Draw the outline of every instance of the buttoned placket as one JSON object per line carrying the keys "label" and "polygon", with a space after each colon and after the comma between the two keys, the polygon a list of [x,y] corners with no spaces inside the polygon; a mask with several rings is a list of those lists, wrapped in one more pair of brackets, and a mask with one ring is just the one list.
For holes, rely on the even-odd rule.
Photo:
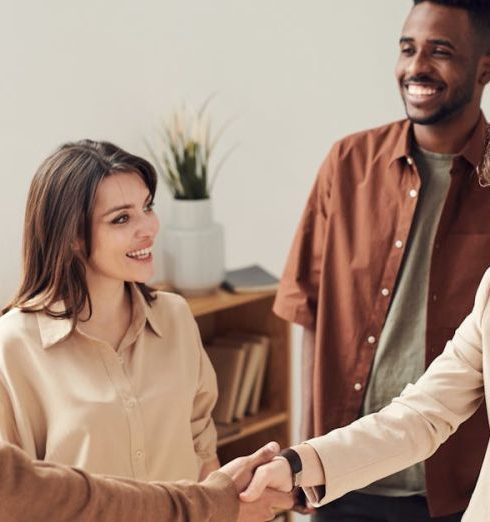
{"label": "buttoned placket", "polygon": [[130,446],[130,459],[132,464],[133,474],[133,478],[141,480],[148,480],[148,470],[146,465],[145,452],[145,440],[143,428],[143,417],[140,403],[134,391],[133,386],[125,367],[125,353],[129,349],[129,345],[121,346],[117,352],[107,343],[101,342],[101,355],[112,383],[121,402],[121,407],[123,412],[126,417],[128,425]]}
{"label": "buttoned placket", "polygon": [[[440,258],[441,242],[444,235],[442,231],[447,226],[448,212],[447,206],[448,202],[453,200],[455,195],[461,191],[460,185],[463,181],[462,177],[465,173],[456,167],[455,159],[450,171],[451,181],[442,211],[434,240],[434,247],[431,258],[430,267],[430,273],[428,285],[427,326],[432,324],[430,318],[433,307],[438,302],[438,289],[440,284],[444,284],[438,278],[439,273],[437,269]],[[431,331],[429,327],[426,330],[426,366],[427,368],[439,353],[431,340]],[[476,176],[478,176],[478,166],[474,171]],[[472,173],[467,173],[469,177]]]}
{"label": "buttoned placket", "polygon": [[353,413],[357,415],[361,408],[363,395],[369,376],[369,371],[365,371],[365,368],[371,368],[379,338],[387,315],[393,294],[392,290],[395,285],[402,262],[415,213],[421,184],[421,180],[414,162],[409,155],[405,160],[406,165],[402,167],[402,177],[403,203],[399,220],[396,224],[395,237],[393,244],[384,267],[384,271],[373,307],[373,311],[363,340],[361,341],[364,345],[360,351],[360,359],[357,365],[358,371],[353,375],[351,383],[350,406],[345,412],[346,424]]}

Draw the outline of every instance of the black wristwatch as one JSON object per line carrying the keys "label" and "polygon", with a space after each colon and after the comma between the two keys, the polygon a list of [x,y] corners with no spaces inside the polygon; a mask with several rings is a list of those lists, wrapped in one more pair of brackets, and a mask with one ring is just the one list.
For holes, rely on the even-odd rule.
{"label": "black wristwatch", "polygon": [[291,470],[293,487],[297,487],[301,485],[302,466],[302,462],[300,456],[296,451],[291,448],[286,448],[279,453],[279,455],[285,458],[288,462],[290,466]]}

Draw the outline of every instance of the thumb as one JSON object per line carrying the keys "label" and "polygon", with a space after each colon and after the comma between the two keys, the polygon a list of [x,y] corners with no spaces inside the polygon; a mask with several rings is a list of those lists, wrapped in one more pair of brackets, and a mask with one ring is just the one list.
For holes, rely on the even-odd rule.
{"label": "thumb", "polygon": [[279,444],[275,441],[271,441],[259,449],[249,456],[249,465],[254,468],[266,463],[270,461],[279,454],[280,448]]}

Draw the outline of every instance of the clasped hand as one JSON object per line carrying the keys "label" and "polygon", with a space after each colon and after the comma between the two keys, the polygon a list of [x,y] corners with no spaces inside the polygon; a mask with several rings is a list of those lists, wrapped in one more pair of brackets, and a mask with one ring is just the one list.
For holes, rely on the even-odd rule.
{"label": "clasped hand", "polygon": [[220,471],[228,475],[234,482],[240,497],[240,504],[238,522],[262,522],[268,520],[272,520],[277,512],[293,508],[292,483],[291,473],[288,462],[282,458],[275,459],[279,452],[279,445],[272,441],[249,456],[238,458],[222,467]]}

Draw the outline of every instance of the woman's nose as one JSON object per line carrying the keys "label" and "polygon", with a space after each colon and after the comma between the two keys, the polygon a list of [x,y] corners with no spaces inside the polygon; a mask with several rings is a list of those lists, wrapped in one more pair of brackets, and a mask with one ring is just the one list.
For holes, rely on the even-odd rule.
{"label": "woman's nose", "polygon": [[157,215],[153,212],[143,215],[138,225],[136,233],[138,237],[149,238],[154,238],[159,230],[159,220]]}

